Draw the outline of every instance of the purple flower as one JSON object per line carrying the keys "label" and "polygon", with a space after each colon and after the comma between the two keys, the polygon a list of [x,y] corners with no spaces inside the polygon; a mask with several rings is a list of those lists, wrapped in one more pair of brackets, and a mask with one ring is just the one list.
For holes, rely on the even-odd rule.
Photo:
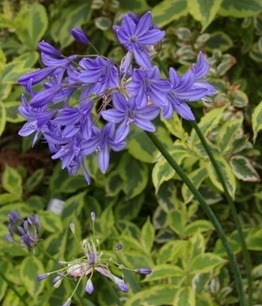
{"label": "purple flower", "polygon": [[33,108],[27,101],[26,97],[23,94],[22,97],[21,95],[22,105],[18,107],[18,110],[21,115],[28,120],[19,131],[18,133],[19,135],[24,137],[36,132],[36,134],[33,140],[33,145],[34,145],[37,139],[39,133],[44,131],[46,128],[51,119],[56,115],[57,111],[55,110],[51,110],[49,111],[46,106],[38,108]]}
{"label": "purple flower", "polygon": [[138,108],[135,102],[134,96],[127,100],[124,95],[117,92],[113,93],[113,104],[114,108],[101,112],[104,119],[110,122],[119,123],[121,122],[116,132],[115,139],[118,142],[124,140],[128,134],[130,130],[130,125],[133,124],[145,131],[154,132],[156,127],[149,121],[155,119],[158,115],[160,111],[159,107],[151,106],[147,106],[143,108]]}
{"label": "purple flower", "polygon": [[172,86],[172,90],[169,91],[167,98],[167,105],[163,109],[163,117],[166,119],[170,119],[173,115],[174,110],[183,118],[187,120],[194,120],[195,118],[190,108],[186,102],[189,101],[196,101],[202,98],[207,94],[208,90],[205,88],[194,88],[193,86],[195,81],[195,77],[194,73],[190,70],[185,73],[184,76],[180,77],[177,72],[174,68],[170,68],[169,73],[170,78],[170,82]]}
{"label": "purple flower", "polygon": [[107,60],[97,55],[96,59],[89,59],[85,58],[79,62],[79,65],[83,67],[84,69],[80,71],[78,78],[79,81],[83,82],[83,85],[87,84],[92,86],[92,90],[94,94],[98,95],[104,93],[106,89],[113,89],[117,87],[118,83],[118,71],[114,64],[112,60]]}
{"label": "purple flower", "polygon": [[32,85],[33,85],[37,84],[43,80],[53,72],[56,68],[56,67],[51,66],[53,67],[49,67],[43,68],[38,70],[27,74],[23,76],[18,79],[18,84],[25,86],[26,86],[29,81],[32,80]]}
{"label": "purple flower", "polygon": [[209,69],[209,65],[205,59],[203,53],[201,52],[199,52],[197,63],[192,65],[192,70],[195,76],[195,81],[193,87],[196,88],[205,88],[207,91],[206,95],[211,96],[215,94],[216,93],[216,89],[211,84],[204,80],[207,74]]}
{"label": "purple flower", "polygon": [[130,94],[135,97],[135,102],[139,108],[144,108],[150,101],[157,106],[161,107],[167,104],[166,98],[168,93],[171,89],[170,83],[166,80],[160,78],[160,72],[158,67],[156,65],[146,72],[138,69],[134,70],[131,83],[127,84],[127,89]]}
{"label": "purple flower", "polygon": [[81,43],[89,45],[87,44],[89,44],[89,40],[86,35],[81,29],[77,28],[73,28],[71,31],[71,35],[73,36],[75,40]]}
{"label": "purple flower", "polygon": [[100,169],[102,173],[105,173],[109,165],[109,150],[110,148],[115,151],[121,151],[125,147],[126,143],[122,141],[116,141],[114,137],[115,129],[115,124],[110,122],[105,125],[101,130],[94,126],[93,129],[93,137],[92,135],[88,141],[82,141],[81,146],[82,155],[86,156],[91,154],[96,151],[98,155],[98,164]]}
{"label": "purple flower", "polygon": [[150,12],[147,12],[139,19],[135,14],[131,13],[123,17],[121,26],[114,26],[119,42],[129,51],[133,53],[136,61],[140,66],[146,69],[151,69],[151,62],[150,57],[147,50],[149,46],[154,45],[161,41],[165,34],[165,32],[161,30],[152,24],[152,16]]}

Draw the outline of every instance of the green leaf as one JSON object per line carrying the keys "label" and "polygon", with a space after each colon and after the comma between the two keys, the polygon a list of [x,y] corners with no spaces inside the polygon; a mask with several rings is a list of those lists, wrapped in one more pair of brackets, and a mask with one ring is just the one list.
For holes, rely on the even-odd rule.
{"label": "green leaf", "polygon": [[181,117],[180,118],[176,112],[175,112],[172,118],[168,120],[166,120],[163,118],[161,118],[161,120],[165,125],[171,134],[175,136],[180,139],[184,140],[188,138],[188,133],[184,130]]}
{"label": "green leaf", "polygon": [[[241,247],[239,241],[237,241],[234,239],[228,236],[227,235],[227,239],[230,246],[232,250],[235,255],[241,252]],[[216,244],[215,245],[214,253],[215,253],[220,256],[227,257],[227,253],[221,241],[222,240],[217,240]]]}
{"label": "green leaf", "polygon": [[128,151],[132,156],[141,161],[144,162],[152,163],[154,160],[157,153],[157,150],[153,143],[143,131],[137,129],[135,130],[131,130],[131,132],[128,137],[127,145],[126,147]]}
{"label": "green leaf", "polygon": [[[9,268],[11,268],[11,264],[5,261],[1,260],[0,267],[1,274],[6,275],[7,275],[10,269],[10,271],[13,270]],[[2,277],[0,277],[0,301],[4,298],[8,285]]]}
{"label": "green leaf", "polygon": [[196,301],[195,294],[192,287],[190,286],[186,286],[188,287],[183,287],[181,288],[177,291],[172,305],[175,306],[195,306]]}
{"label": "green leaf", "polygon": [[217,142],[219,146],[222,153],[228,150],[231,148],[232,140],[236,137],[237,133],[241,127],[242,123],[242,119],[237,119],[233,120],[230,120],[225,123],[221,128],[218,135]]}
{"label": "green leaf", "polygon": [[218,49],[222,51],[223,52],[227,50],[233,46],[233,42],[230,36],[225,33],[221,31],[216,31],[212,33],[211,33],[210,37],[207,41],[205,45],[205,46],[208,50],[212,52],[214,49]]}
{"label": "green leaf", "polygon": [[250,162],[246,157],[239,155],[234,155],[229,161],[231,167],[234,174],[237,178],[242,180],[245,181],[253,182],[257,182],[260,180],[259,176],[257,172],[254,168]]}
{"label": "green leaf", "polygon": [[237,108],[245,108],[243,107],[247,106],[248,102],[248,96],[243,91],[239,90],[235,90],[232,94],[232,99],[233,97],[232,104],[233,106]]}
{"label": "green leaf", "polygon": [[207,27],[214,19],[217,13],[220,8],[222,1],[223,0],[217,0],[213,1],[207,0],[187,0],[187,3],[189,12],[193,17],[195,19],[201,22],[202,26],[202,31],[204,31]]}
{"label": "green leaf", "polygon": [[161,265],[157,265],[152,269],[152,273],[146,276],[144,280],[145,281],[150,281],[163,280],[167,278],[177,276],[182,277],[185,275],[185,271],[179,267],[174,265],[168,264],[159,264]]}
{"label": "green leaf", "polygon": [[44,169],[37,169],[27,180],[25,183],[24,187],[28,193],[30,193],[39,185],[43,178],[45,173]]}
{"label": "green leaf", "polygon": [[14,23],[12,19],[11,20],[10,16],[6,16],[5,14],[0,14],[0,28],[9,28],[13,29],[14,27]]}
{"label": "green leaf", "polygon": [[118,0],[119,4],[120,4],[120,8],[121,10],[126,12],[127,11],[131,11],[138,14],[141,14],[150,9],[150,8],[148,5],[146,0],[134,0],[130,1],[122,0]]}
{"label": "green leaf", "polygon": [[74,27],[78,27],[80,28],[82,24],[86,23],[90,20],[92,12],[90,8],[91,1],[89,0],[84,3],[85,4],[79,5],[71,5],[63,9],[59,15],[59,18],[53,22],[51,28],[50,33],[52,38],[55,42],[60,43],[62,50],[69,45],[74,41],[73,37],[70,34],[71,29]]}
{"label": "green leaf", "polygon": [[134,295],[130,298],[129,297],[127,301],[124,306],[152,305],[157,306],[164,305],[168,305],[172,304],[175,295],[178,290],[178,287],[173,285],[165,284],[160,284],[162,285],[157,285],[153,286],[149,289],[144,290]]}
{"label": "green leaf", "polygon": [[122,188],[126,195],[128,199],[130,199],[136,196],[141,193],[145,188],[147,184],[148,180],[148,166],[145,164],[135,159],[128,154],[124,154],[122,157],[118,166],[118,170],[123,182]]}
{"label": "green leaf", "polygon": [[187,269],[189,262],[191,262],[199,255],[204,254],[206,246],[206,244],[204,236],[200,233],[196,233],[187,241],[187,245],[185,249],[185,253],[183,257],[181,256],[185,261],[184,265],[185,265]]}
{"label": "green leaf", "polygon": [[117,202],[115,210],[116,217],[121,220],[125,219],[126,220],[131,220],[137,217],[142,207],[145,202],[145,193],[142,193],[137,196],[133,198]]}
{"label": "green leaf", "polygon": [[249,52],[249,56],[255,61],[259,63],[261,63],[262,61],[262,53],[260,49],[259,50],[259,46],[258,43],[254,43],[251,48]]}
{"label": "green leaf", "polygon": [[[199,168],[190,173],[188,176],[193,184],[198,189],[207,176],[207,172],[205,167],[200,167],[202,168]],[[189,203],[194,197],[192,193],[188,187],[184,184],[183,183],[182,190],[182,194],[185,204]]]}
{"label": "green leaf", "polygon": [[0,137],[3,132],[5,128],[6,120],[6,110],[4,105],[0,100]]}
{"label": "green leaf", "polygon": [[42,263],[38,258],[34,256],[30,256],[25,258],[20,265],[20,278],[24,286],[26,287],[27,291],[31,297],[35,300],[36,300],[39,294],[43,291],[44,287],[44,282],[38,282],[36,278],[37,274],[39,274],[44,273],[45,269]]}
{"label": "green leaf", "polygon": [[[235,177],[233,173],[231,168],[225,159],[221,156],[215,156],[217,162],[221,172],[222,172],[223,177],[226,184],[229,192],[232,198],[234,198],[235,197],[236,183]],[[210,180],[214,185],[218,189],[223,192],[223,188],[214,168],[211,162],[209,160],[207,163],[206,161],[206,166],[208,174],[208,176]]]}
{"label": "green leaf", "polygon": [[2,187],[7,191],[13,195],[17,197],[17,199],[21,199],[22,195],[22,179],[19,173],[13,168],[6,165],[5,168],[3,175],[2,182]]}
{"label": "green leaf", "polygon": [[0,50],[0,75],[2,75],[6,64],[6,57],[1,47]]}
{"label": "green leaf", "polygon": [[189,236],[193,235],[197,233],[200,233],[208,231],[213,231],[214,229],[214,227],[210,221],[204,220],[198,220],[194,221],[188,225],[186,227],[184,231],[184,235]]}
{"label": "green leaf", "polygon": [[[162,157],[155,165],[153,169],[152,175],[153,177],[153,183],[157,193],[159,189],[159,188],[162,184],[162,183],[171,179],[172,179],[175,174],[175,170],[170,166],[166,159]],[[188,149],[184,144],[177,141],[177,143],[176,141],[170,149],[169,147],[169,152],[173,158],[179,165],[182,163],[183,159],[190,156],[190,153]]]}
{"label": "green leaf", "polygon": [[180,236],[183,236],[184,234],[184,230],[186,223],[186,217],[184,213],[181,211],[177,210],[175,211],[171,211],[168,213],[167,218],[169,226],[174,232]]}
{"label": "green leaf", "polygon": [[46,31],[48,26],[48,20],[46,11],[44,6],[36,2],[32,4],[24,5],[19,12],[16,19],[16,23],[17,35],[20,41],[28,47],[29,49],[34,50]]}
{"label": "green leaf", "polygon": [[5,204],[17,202],[17,197],[15,195],[8,193],[1,193],[0,196],[0,206]]}
{"label": "green leaf", "polygon": [[150,251],[152,247],[154,242],[155,232],[153,225],[151,223],[149,218],[147,218],[147,220],[145,224],[143,226],[141,230],[141,242],[142,246],[146,253],[150,254]]}
{"label": "green leaf", "polygon": [[223,259],[223,258],[213,253],[203,253],[205,254],[200,254],[194,258],[193,259],[189,267],[188,266],[188,271],[190,271],[190,274],[205,273],[209,272],[216,267],[221,266],[227,261]]}
{"label": "green leaf", "polygon": [[8,98],[8,97],[11,92],[13,86],[12,85],[12,84],[11,84],[4,83],[0,84],[0,101],[5,99]]}
{"label": "green leaf", "polygon": [[255,108],[252,114],[252,126],[254,134],[253,137],[253,142],[255,142],[257,137],[258,132],[262,129],[262,100]]}
{"label": "green leaf", "polygon": [[111,28],[112,27],[112,23],[110,19],[106,17],[101,16],[101,17],[96,18],[94,21],[95,24],[97,28],[103,31],[105,31]]}
{"label": "green leaf", "polygon": [[111,173],[107,176],[106,185],[106,194],[109,196],[115,196],[122,190],[123,182],[119,173],[116,169],[115,171],[109,172]]}
{"label": "green leaf", "polygon": [[57,215],[51,211],[45,210],[47,211],[43,211],[39,212],[39,214],[41,222],[43,229],[47,231],[52,233],[55,232],[60,232],[63,230],[63,226],[61,221],[61,217]]}
{"label": "green leaf", "polygon": [[7,64],[6,64],[4,69],[2,82],[4,83],[11,84],[16,84],[18,78],[27,73],[32,71],[34,69],[30,68],[35,64],[39,57],[39,55],[37,52],[33,51],[34,52],[26,52],[23,54],[17,57]]}
{"label": "green leaf", "polygon": [[246,240],[247,246],[249,250],[258,251],[262,251],[262,228],[260,227],[261,228],[253,229],[247,234]]}
{"label": "green leaf", "polygon": [[21,102],[14,101],[6,101],[8,102],[4,102],[4,104],[6,111],[6,121],[8,122],[17,123],[25,121],[25,117],[24,119],[18,112],[18,108],[21,104]]}
{"label": "green leaf", "polygon": [[[201,120],[198,124],[199,128],[204,136],[207,136],[209,132],[213,129],[214,129],[221,119],[222,118],[225,107],[221,107],[213,109],[204,115]],[[200,142],[200,140],[197,135],[194,129],[193,129],[190,136],[191,140],[192,143],[195,144]]]}
{"label": "green leaf", "polygon": [[172,1],[168,0],[164,0],[158,4],[153,7],[151,11],[153,16],[153,23],[158,25],[159,27],[163,27],[168,24],[175,20],[177,20],[181,17],[187,15],[188,11],[186,1],[182,0],[174,0]]}
{"label": "green leaf", "polygon": [[76,215],[78,216],[80,213],[85,203],[85,201],[84,197],[86,193],[87,192],[81,192],[67,199],[65,203],[63,208],[62,215],[63,222],[66,227],[68,226],[71,220],[71,216],[75,214]]}
{"label": "green leaf", "polygon": [[159,264],[163,263],[172,262],[174,265],[179,257],[180,257],[187,242],[182,240],[175,240],[166,243],[162,246],[159,252],[159,254],[157,258],[157,263]]}
{"label": "green leaf", "polygon": [[244,0],[233,1],[231,0],[223,0],[221,7],[219,11],[219,14],[223,16],[231,16],[239,18],[245,18],[251,16],[257,15],[262,9],[262,4],[260,0],[248,0],[250,1]]}

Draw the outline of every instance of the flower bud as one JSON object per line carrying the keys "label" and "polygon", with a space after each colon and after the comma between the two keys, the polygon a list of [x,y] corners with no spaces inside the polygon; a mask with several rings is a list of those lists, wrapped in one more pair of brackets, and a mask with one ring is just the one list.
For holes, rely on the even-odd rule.
{"label": "flower bud", "polygon": [[46,278],[51,274],[49,273],[46,273],[42,274],[37,275],[37,277],[36,277],[38,281],[40,281]]}
{"label": "flower bud", "polygon": [[89,44],[89,40],[86,35],[81,29],[77,28],[73,28],[71,31],[71,35],[73,36],[75,40],[81,43],[89,45],[87,44]]}
{"label": "flower bud", "polygon": [[55,58],[61,58],[61,54],[58,50],[48,43],[43,41],[37,44],[38,48],[41,52],[42,52]]}
{"label": "flower bud", "polygon": [[85,290],[88,294],[92,294],[94,290],[94,287],[92,282],[91,279],[88,279],[85,289]]}
{"label": "flower bud", "polygon": [[148,268],[141,268],[134,270],[138,273],[143,274],[151,274],[152,272],[152,270]]}

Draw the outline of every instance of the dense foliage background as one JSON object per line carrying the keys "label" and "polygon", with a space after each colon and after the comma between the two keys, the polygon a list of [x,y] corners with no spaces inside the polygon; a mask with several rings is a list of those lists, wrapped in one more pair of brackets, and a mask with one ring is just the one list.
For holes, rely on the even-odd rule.
{"label": "dense foliage background", "polygon": [[[200,49],[204,52],[210,65],[209,80],[217,89],[217,93],[212,99],[212,103],[199,101],[191,104],[199,125],[219,163],[231,195],[234,199],[252,263],[253,288],[247,289],[245,267],[234,223],[220,183],[205,151],[190,123],[181,120],[177,114],[170,120],[156,119],[157,136],[200,191],[220,221],[236,256],[243,276],[246,293],[251,289],[255,305],[262,305],[262,188],[260,178],[262,174],[261,139],[262,119],[262,5],[261,0],[216,0],[212,1],[196,0],[104,0],[10,1],[4,0],[1,7],[0,20],[0,195],[0,300],[2,306],[23,305],[13,288],[31,305],[62,305],[72,291],[75,284],[74,280],[65,280],[57,290],[53,287],[50,278],[39,283],[36,279],[37,274],[58,269],[56,264],[36,248],[34,255],[26,249],[15,247],[4,239],[10,211],[17,210],[23,217],[38,213],[42,222],[41,246],[57,260],[72,260],[80,253],[79,244],[69,229],[70,222],[74,222],[78,239],[87,237],[91,233],[90,212],[96,211],[96,233],[105,248],[110,249],[119,242],[123,243],[124,249],[117,254],[118,260],[128,267],[151,267],[154,273],[141,277],[132,272],[123,272],[130,289],[128,293],[118,293],[125,305],[198,305],[239,305],[235,284],[225,251],[212,225],[187,187],[154,146],[145,133],[134,128],[128,139],[126,150],[117,153],[112,152],[109,170],[104,174],[100,173],[95,156],[85,161],[93,182],[88,186],[80,172],[75,178],[62,169],[60,162],[51,159],[46,145],[40,140],[32,149],[32,137],[21,138],[17,133],[24,121],[17,111],[24,88],[17,85],[17,79],[24,74],[42,66],[36,44],[42,39],[54,45],[65,55],[78,54],[90,54],[91,49],[74,41],[69,31],[74,27],[81,27],[101,54],[119,61],[126,54],[117,41],[111,25],[119,23],[123,15],[130,10],[140,15],[150,10],[157,25],[167,31],[158,54],[167,67],[173,67],[184,73],[196,59]],[[99,275],[94,275],[95,292],[91,297],[84,293],[84,283],[80,287],[72,305],[114,305],[113,299]],[[61,213],[48,203],[53,199],[63,200],[63,209]]]}

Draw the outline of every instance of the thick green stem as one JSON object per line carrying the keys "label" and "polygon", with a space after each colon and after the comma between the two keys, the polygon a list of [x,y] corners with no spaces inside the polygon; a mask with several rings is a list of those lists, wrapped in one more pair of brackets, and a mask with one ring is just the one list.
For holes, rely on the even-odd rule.
{"label": "thick green stem", "polygon": [[7,283],[10,289],[14,291],[17,296],[18,297],[19,297],[21,303],[25,305],[25,306],[29,306],[29,305],[24,299],[14,286],[6,277],[2,272],[0,269],[0,275],[3,280]]}
{"label": "thick green stem", "polygon": [[229,261],[235,277],[236,285],[239,297],[239,302],[241,306],[245,306],[245,296],[244,292],[242,279],[238,264],[237,265],[236,259],[232,250],[228,242],[225,234],[218,220],[211,209],[205,201],[201,194],[200,194],[186,174],[180,166],[176,162],[164,147],[162,144],[154,134],[146,132],[148,136],[158,149],[170,165],[176,172],[187,186],[198,201],[204,211],[214,226],[216,231],[219,236],[226,251],[228,255]]}
{"label": "thick green stem", "polygon": [[231,197],[224,179],[223,175],[215,158],[212,152],[196,122],[195,121],[191,121],[192,126],[195,130],[211,161],[217,174],[220,181],[223,187],[225,196],[229,205],[233,219],[237,229],[238,233],[238,235],[241,246],[246,269],[246,273],[248,281],[248,288],[249,288],[248,292],[249,296],[249,305],[251,306],[253,305],[252,282],[251,267],[251,263],[245,240],[244,234],[240,223],[234,203]]}

